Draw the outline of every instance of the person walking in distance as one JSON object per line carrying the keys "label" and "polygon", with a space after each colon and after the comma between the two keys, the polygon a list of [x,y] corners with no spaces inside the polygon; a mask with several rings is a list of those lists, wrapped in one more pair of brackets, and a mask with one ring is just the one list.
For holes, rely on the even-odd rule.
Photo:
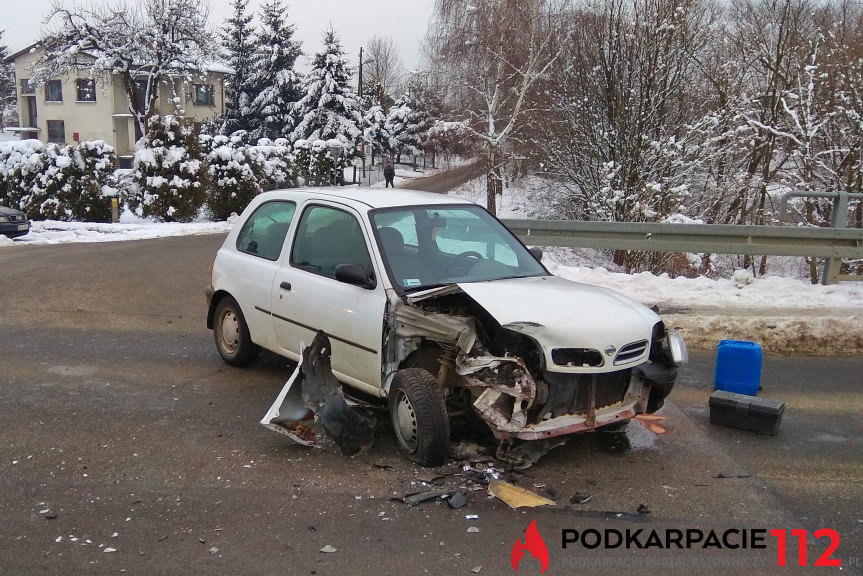
{"label": "person walking in distance", "polygon": [[391,185],[394,189],[394,184],[395,170],[391,162],[387,161],[383,171],[384,176],[386,182],[385,187],[390,187]]}

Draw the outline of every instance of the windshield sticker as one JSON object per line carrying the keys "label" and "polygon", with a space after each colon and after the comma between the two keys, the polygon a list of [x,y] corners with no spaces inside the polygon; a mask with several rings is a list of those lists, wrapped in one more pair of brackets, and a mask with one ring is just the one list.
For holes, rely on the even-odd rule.
{"label": "windshield sticker", "polygon": [[421,286],[421,281],[418,279],[404,279],[403,282],[404,287],[408,288],[410,287],[414,287]]}

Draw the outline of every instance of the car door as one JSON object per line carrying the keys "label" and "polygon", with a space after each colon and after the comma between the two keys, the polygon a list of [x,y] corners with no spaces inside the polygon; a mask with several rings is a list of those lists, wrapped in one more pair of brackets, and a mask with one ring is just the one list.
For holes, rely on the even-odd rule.
{"label": "car door", "polygon": [[271,303],[273,279],[280,268],[280,257],[286,244],[286,238],[296,210],[296,203],[292,201],[274,200],[261,204],[244,222],[237,235],[234,246],[220,250],[214,272],[219,278],[214,278],[214,283],[232,295],[238,302],[243,311],[253,342],[270,349],[273,341],[271,318],[268,313]]}
{"label": "car door", "polygon": [[[380,394],[383,316],[386,302],[386,295],[377,266],[371,257],[372,249],[366,224],[357,212],[346,206],[327,202],[306,203],[297,222],[290,254],[283,262],[273,281],[272,294],[273,324],[277,345],[288,355],[299,354],[301,342],[310,344],[317,330],[323,330],[329,335],[332,348],[332,368],[338,379],[373,394]],[[362,287],[335,280],[335,269],[340,264],[356,264],[362,266],[375,281],[373,287]]]}

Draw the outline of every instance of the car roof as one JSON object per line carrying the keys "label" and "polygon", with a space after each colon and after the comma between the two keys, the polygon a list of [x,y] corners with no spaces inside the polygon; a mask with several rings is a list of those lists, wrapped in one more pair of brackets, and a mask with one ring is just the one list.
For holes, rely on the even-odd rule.
{"label": "car roof", "polygon": [[474,205],[470,201],[437,193],[402,189],[341,187],[337,188],[301,188],[277,190],[261,194],[262,199],[295,199],[299,196],[304,199],[315,198],[334,200],[341,200],[364,205],[370,209],[390,207],[451,204],[456,205]]}

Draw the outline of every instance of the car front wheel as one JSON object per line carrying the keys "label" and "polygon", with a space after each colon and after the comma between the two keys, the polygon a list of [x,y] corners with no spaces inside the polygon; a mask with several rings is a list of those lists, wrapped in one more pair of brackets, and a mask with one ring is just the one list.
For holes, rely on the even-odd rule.
{"label": "car front wheel", "polygon": [[217,305],[214,317],[214,335],[216,346],[220,355],[228,364],[239,367],[248,365],[256,359],[261,349],[251,341],[249,330],[241,310],[236,301],[231,296],[225,296]]}
{"label": "car front wheel", "polygon": [[419,368],[411,368],[398,371],[389,395],[389,411],[400,449],[422,466],[440,466],[446,462],[450,444],[448,419],[444,399],[434,377],[426,370]]}

